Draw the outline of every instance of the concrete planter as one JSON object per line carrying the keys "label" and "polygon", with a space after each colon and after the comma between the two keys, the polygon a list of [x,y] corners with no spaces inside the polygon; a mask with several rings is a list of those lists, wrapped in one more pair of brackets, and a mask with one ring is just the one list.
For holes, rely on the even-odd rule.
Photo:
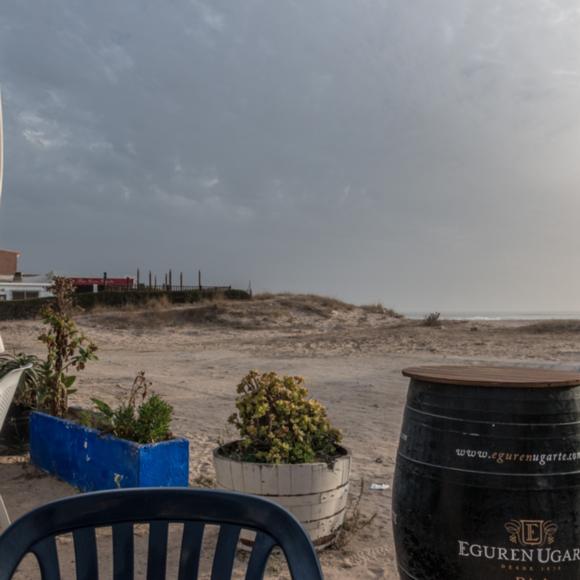
{"label": "concrete planter", "polygon": [[265,497],[280,504],[291,512],[302,524],[309,534],[317,549],[322,549],[332,543],[344,520],[348,496],[351,461],[350,453],[341,447],[341,453],[331,467],[325,463],[293,464],[266,464],[243,462],[226,457],[228,445],[215,449],[213,457],[218,487]]}
{"label": "concrete planter", "polygon": [[77,487],[82,491],[92,491],[110,489],[136,487],[187,486],[189,466],[189,442],[185,439],[175,439],[158,443],[145,445],[107,435],[103,435],[98,431],[68,420],[37,412],[32,412],[30,418],[30,455],[32,463],[42,469]]}

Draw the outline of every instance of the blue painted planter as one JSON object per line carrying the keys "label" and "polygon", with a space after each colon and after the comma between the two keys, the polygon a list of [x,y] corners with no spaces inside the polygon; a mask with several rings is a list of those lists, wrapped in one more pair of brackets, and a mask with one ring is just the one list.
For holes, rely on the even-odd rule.
{"label": "blue painted planter", "polygon": [[33,412],[30,416],[30,454],[32,463],[42,469],[77,487],[82,491],[90,491],[133,487],[188,486],[189,458],[189,442],[185,439],[175,439],[158,443],[145,445],[107,435],[103,435],[97,430],[85,427],[77,423],[38,412]]}

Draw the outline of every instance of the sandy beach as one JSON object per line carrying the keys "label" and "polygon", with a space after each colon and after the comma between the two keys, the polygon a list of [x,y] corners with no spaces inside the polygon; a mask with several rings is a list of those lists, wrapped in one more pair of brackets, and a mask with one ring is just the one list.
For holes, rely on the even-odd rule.
{"label": "sandy beach", "polygon": [[[350,578],[397,578],[390,517],[391,490],[370,491],[371,483],[392,484],[398,436],[406,394],[407,382],[400,370],[411,365],[462,362],[537,365],[578,370],[580,366],[580,321],[486,322],[443,321],[440,327],[424,327],[421,322],[394,317],[387,309],[354,307],[335,300],[309,296],[277,295],[246,302],[219,302],[180,307],[153,305],[148,309],[104,310],[79,315],[78,321],[84,332],[99,345],[99,361],[90,365],[82,376],[73,404],[89,406],[92,395],[114,402],[119,383],[127,388],[138,371],[144,370],[157,390],[175,407],[174,434],[187,437],[191,444],[191,486],[211,486],[214,479],[211,454],[218,442],[235,436],[225,423],[234,406],[235,386],[250,368],[304,376],[313,396],[326,404],[331,419],[344,432],[344,440],[354,457],[351,496],[356,498],[362,485],[364,493],[360,505],[364,518],[375,516],[370,524],[351,536],[347,545],[320,554],[326,579],[339,580]],[[5,455],[0,460],[2,476],[1,491],[14,517],[50,500],[76,493],[75,489],[30,467],[25,456]],[[42,345],[36,340],[41,324],[36,321],[0,322],[0,330],[7,349],[43,354]],[[273,566],[270,578],[288,578],[283,566]],[[32,578],[30,563],[25,564],[21,577]],[[64,542],[59,548],[66,552],[71,547]]]}

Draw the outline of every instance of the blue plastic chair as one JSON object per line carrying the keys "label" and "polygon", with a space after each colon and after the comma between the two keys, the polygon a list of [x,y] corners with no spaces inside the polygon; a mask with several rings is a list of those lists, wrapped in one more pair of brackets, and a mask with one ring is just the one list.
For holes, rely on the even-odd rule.
{"label": "blue plastic chair", "polygon": [[9,580],[26,554],[33,553],[37,558],[43,580],[60,580],[60,573],[55,536],[73,532],[77,580],[96,580],[98,576],[98,559],[95,528],[112,526],[114,580],[134,580],[134,551],[133,524],[146,523],[150,524],[147,561],[147,580],[164,580],[166,575],[168,523],[184,523],[179,565],[178,580],[194,580],[198,577],[205,524],[220,526],[212,567],[211,580],[225,580],[231,578],[240,532],[245,529],[257,532],[247,567],[246,580],[259,580],[263,578],[267,563],[273,548],[277,545],[284,552],[293,580],[322,580],[323,576],[313,545],[299,522],[288,512],[278,505],[258,497],[230,492],[181,488],[142,488],[89,493],[60,500],[35,509],[14,522],[0,537],[0,580]]}

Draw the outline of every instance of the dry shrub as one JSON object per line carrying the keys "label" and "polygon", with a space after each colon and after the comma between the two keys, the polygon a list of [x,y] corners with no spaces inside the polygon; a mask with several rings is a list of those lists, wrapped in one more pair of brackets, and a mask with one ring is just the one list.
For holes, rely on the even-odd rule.
{"label": "dry shrub", "polygon": [[[299,324],[303,328],[312,328],[321,321],[332,320],[353,311],[360,312],[359,308],[334,298],[307,294],[267,294],[257,294],[253,300],[229,300],[217,295],[216,299],[184,304],[171,304],[166,296],[161,296],[142,306],[111,309],[93,310],[85,322],[117,328],[133,328],[142,330],[167,326],[210,325],[245,330],[255,330],[273,328]],[[397,313],[380,305],[371,306],[383,316],[401,318]]]}
{"label": "dry shrub", "polygon": [[328,297],[314,294],[306,294],[302,297],[307,301],[311,301],[314,303],[318,304],[322,307],[330,309],[337,311],[351,311],[355,309],[355,306],[351,304],[341,300],[332,297]]}
{"label": "dry shrub", "polygon": [[336,298],[313,294],[302,294],[285,292],[276,294],[272,293],[262,293],[254,296],[254,300],[263,301],[269,300],[273,301],[277,301],[284,306],[301,310],[324,311],[351,311],[357,307]]}
{"label": "dry shrub", "polygon": [[145,310],[152,311],[158,311],[167,309],[173,306],[166,294],[162,294],[149,298],[146,302],[140,303],[130,303],[119,305],[97,304],[84,311],[87,314],[93,315],[125,313],[131,313]]}
{"label": "dry shrub", "polygon": [[168,304],[164,307],[163,302],[153,301],[147,308],[114,310],[109,309],[98,313],[92,312],[90,316],[84,320],[85,324],[97,324],[105,328],[122,329],[131,328],[141,330],[195,324],[220,324],[220,315],[223,310],[220,304],[202,303],[198,306],[191,306],[185,307]]}
{"label": "dry shrub", "polygon": [[546,320],[523,326],[518,328],[518,331],[528,332],[541,334],[548,333],[576,333],[580,332],[580,320]]}
{"label": "dry shrub", "polygon": [[202,488],[208,488],[212,489],[217,487],[217,483],[214,477],[203,474],[199,474],[193,480],[197,487]]}
{"label": "dry shrub", "polygon": [[166,294],[163,294],[158,297],[153,298],[145,304],[145,309],[158,311],[161,310],[165,310],[173,306]]}
{"label": "dry shrub", "polygon": [[280,306],[285,308],[290,311],[296,311],[328,319],[332,317],[335,312],[348,312],[354,310],[355,306],[333,298],[309,294],[282,294],[277,297],[276,301]]}
{"label": "dry shrub", "polygon": [[360,485],[360,489],[356,497],[349,501],[346,511],[344,522],[342,527],[339,531],[332,545],[332,549],[340,550],[347,546],[353,539],[356,534],[370,525],[371,525],[377,515],[377,511],[367,518],[362,514],[360,505],[365,493],[365,481],[363,477]]}
{"label": "dry shrub", "polygon": [[262,301],[275,299],[277,297],[281,295],[269,292],[262,292],[264,293],[259,293],[254,295],[252,299]]}
{"label": "dry shrub", "polygon": [[372,304],[362,305],[361,309],[367,313],[372,314],[377,314],[388,317],[395,318],[403,318],[403,315],[395,311],[394,309],[385,307],[381,302],[379,302]]}
{"label": "dry shrub", "polygon": [[425,316],[422,322],[422,326],[431,327],[439,327],[441,324],[440,316],[441,316],[439,312],[433,312]]}

